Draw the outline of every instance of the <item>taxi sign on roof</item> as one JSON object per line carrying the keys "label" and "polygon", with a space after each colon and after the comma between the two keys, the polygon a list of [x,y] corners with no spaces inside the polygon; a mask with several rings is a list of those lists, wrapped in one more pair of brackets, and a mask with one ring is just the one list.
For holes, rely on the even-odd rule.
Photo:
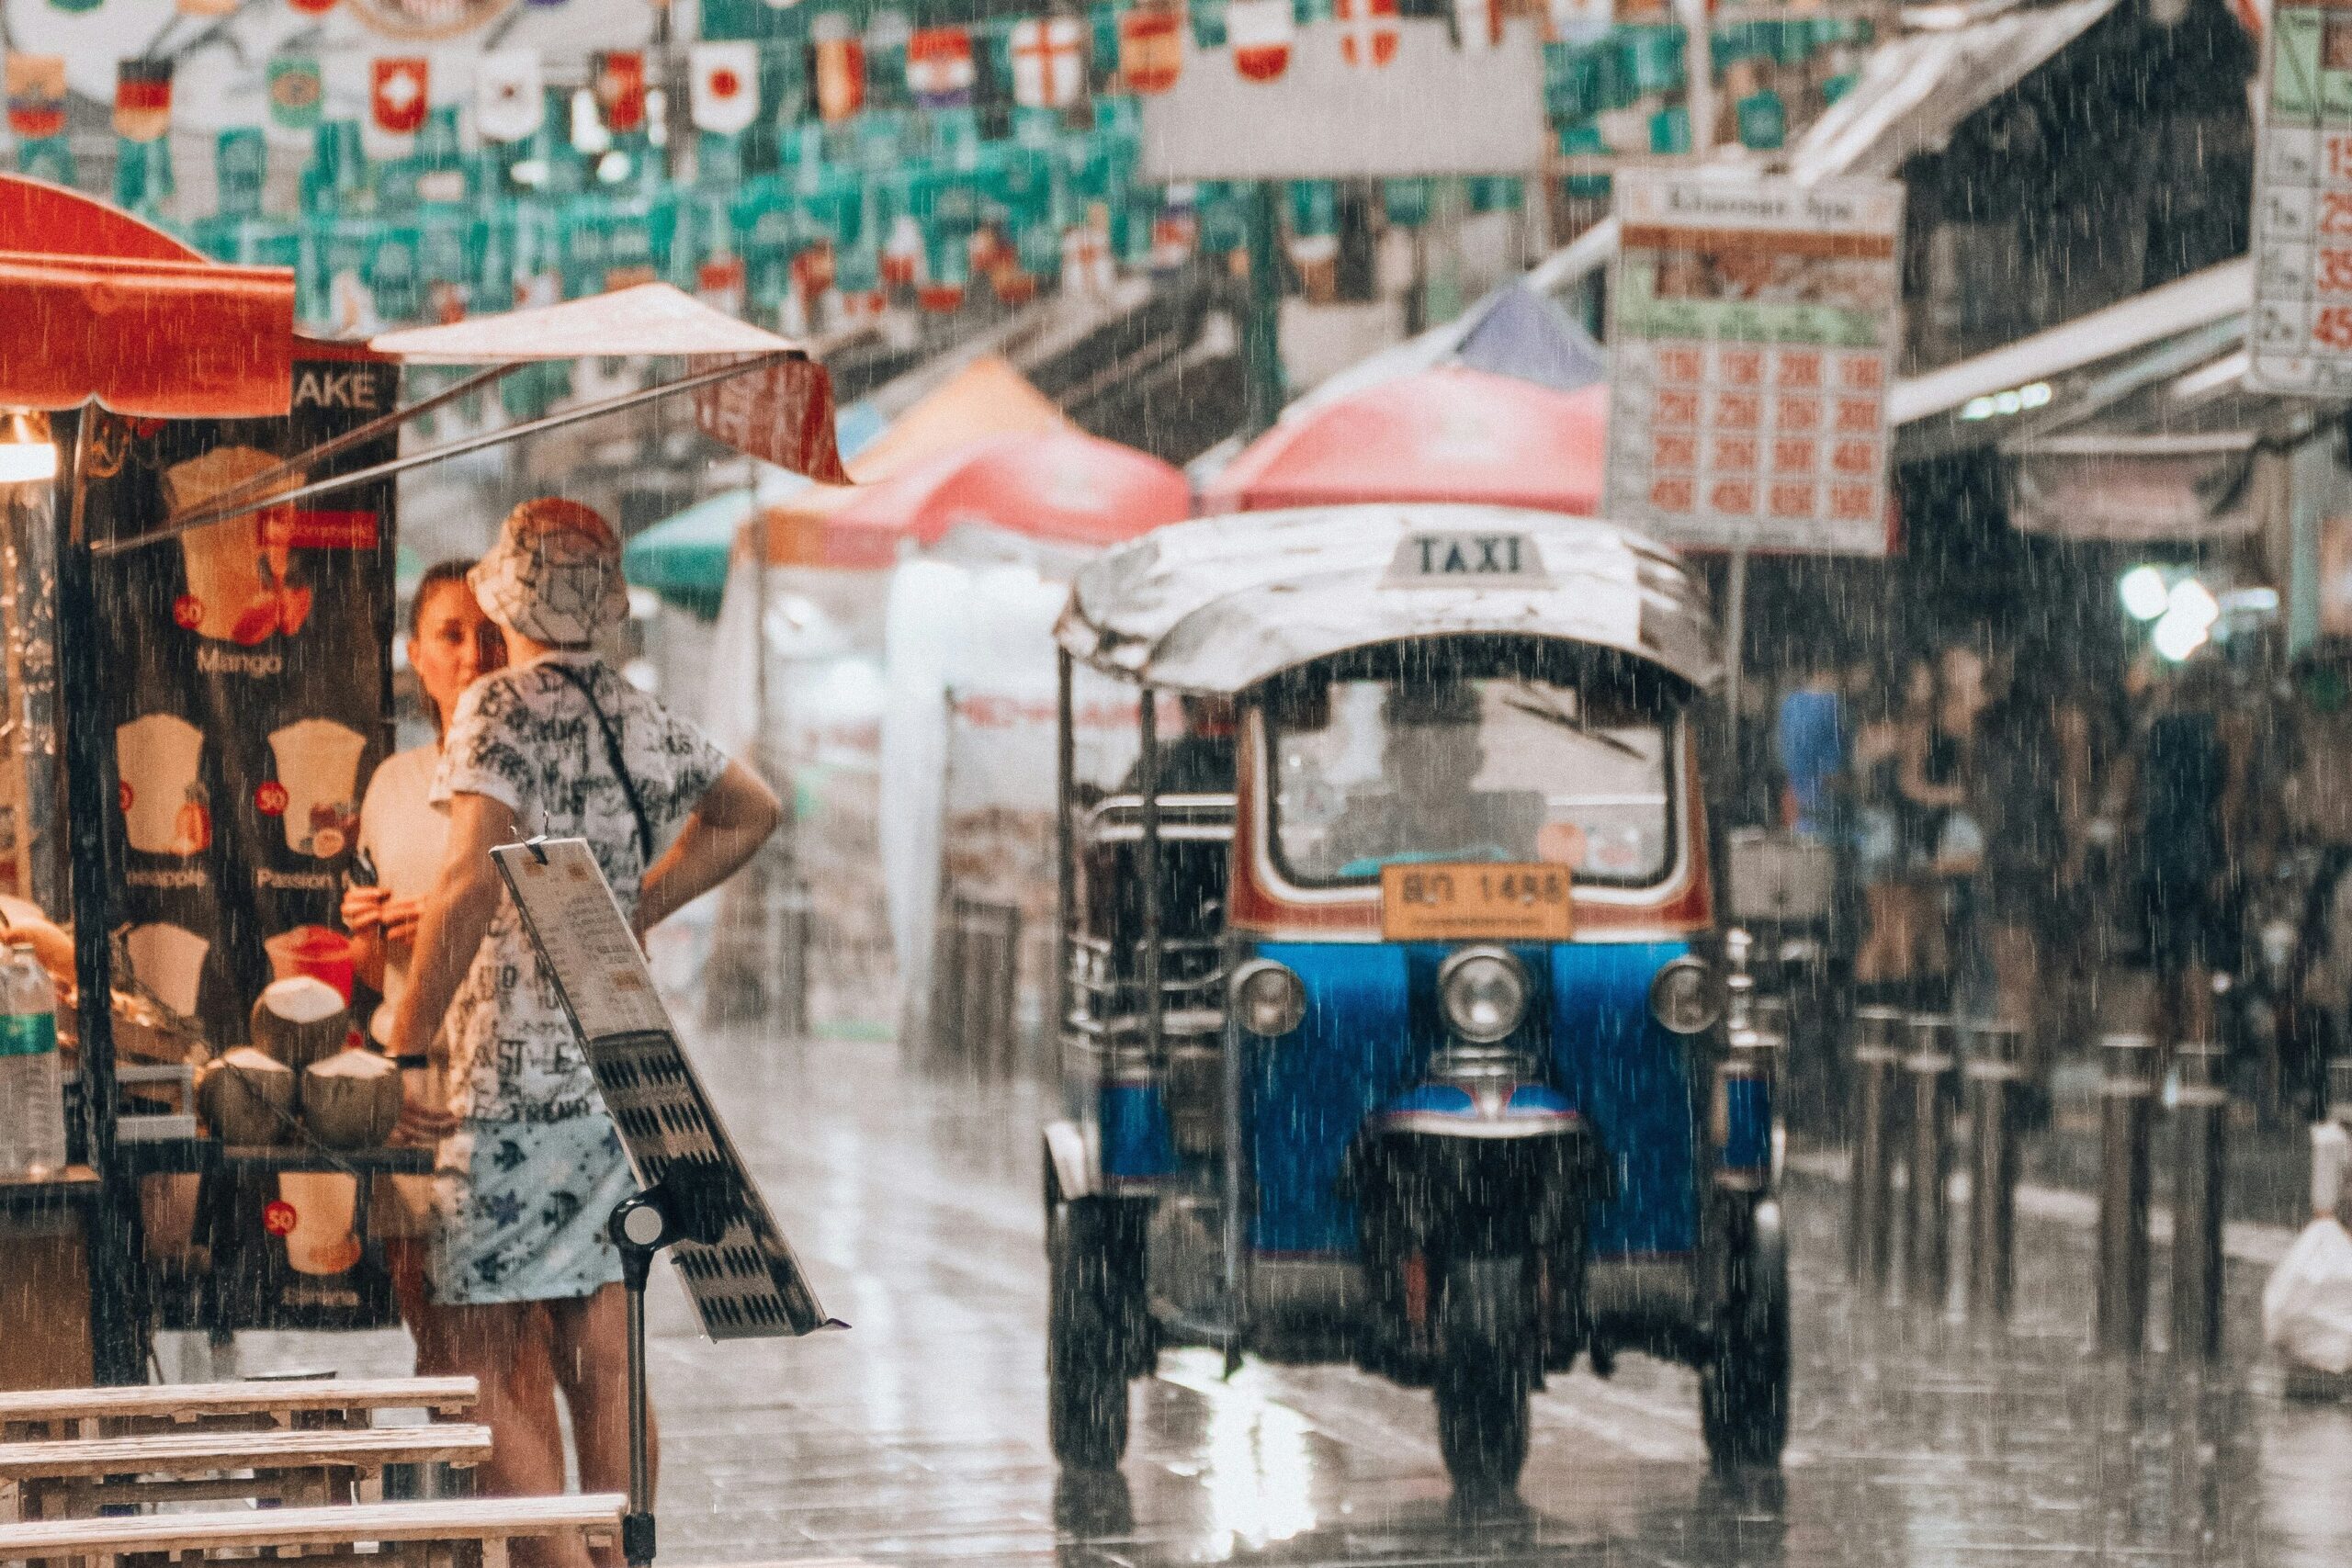
{"label": "taxi sign on roof", "polygon": [[1516,532],[1415,531],[1402,535],[1382,586],[1399,588],[1544,588],[1552,586],[1538,547],[1531,536]]}

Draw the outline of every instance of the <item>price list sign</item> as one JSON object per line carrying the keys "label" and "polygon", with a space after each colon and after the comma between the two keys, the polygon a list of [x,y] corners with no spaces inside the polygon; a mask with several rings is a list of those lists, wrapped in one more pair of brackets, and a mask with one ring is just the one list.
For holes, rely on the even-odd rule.
{"label": "price list sign", "polygon": [[1681,546],[1883,556],[1891,548],[1885,395],[1899,342],[1899,250],[1903,186],[1892,181],[1727,180],[1691,174],[1626,172],[1617,177],[1621,242],[1615,283],[1606,514]]}
{"label": "price list sign", "polygon": [[2265,390],[2334,395],[2352,393],[2352,0],[2278,6],[2269,29],[2259,172],[2255,197],[2256,286],[2250,381]]}

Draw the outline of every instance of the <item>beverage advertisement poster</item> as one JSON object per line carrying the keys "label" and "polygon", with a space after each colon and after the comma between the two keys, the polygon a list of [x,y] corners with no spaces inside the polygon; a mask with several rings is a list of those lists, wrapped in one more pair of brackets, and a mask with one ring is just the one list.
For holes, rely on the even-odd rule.
{"label": "beverage advertisement poster", "polygon": [[1683,547],[1883,556],[1892,550],[1885,398],[1900,346],[1899,261],[1903,190],[1898,182],[1744,180],[1733,185],[1698,174],[1626,171],[1617,181],[1621,246],[1612,292],[1614,321],[1605,514]]}
{"label": "beverage advertisement poster", "polygon": [[[121,949],[139,984],[172,1012],[198,1021],[215,1050],[245,1041],[251,1003],[270,979],[306,972],[349,988],[350,954],[337,914],[346,876],[354,873],[358,801],[389,741],[389,644],[394,613],[393,484],[387,480],[232,518],[97,558],[96,590],[107,684],[100,721],[114,737],[118,785],[111,855]],[[85,519],[94,545],[130,539],[394,407],[398,365],[317,345],[297,348],[292,413],[280,419],[141,421],[95,412],[89,425]],[[390,433],[273,488],[376,464],[396,455]]]}
{"label": "beverage advertisement poster", "polygon": [[2271,391],[2340,396],[2352,391],[2352,4],[2278,6],[2266,39],[2258,160],[2254,199],[2255,300],[2249,383]]}

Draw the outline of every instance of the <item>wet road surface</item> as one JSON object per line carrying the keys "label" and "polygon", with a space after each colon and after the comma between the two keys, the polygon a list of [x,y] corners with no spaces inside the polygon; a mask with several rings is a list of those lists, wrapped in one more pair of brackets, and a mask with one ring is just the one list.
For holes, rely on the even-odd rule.
{"label": "wet road surface", "polygon": [[1628,1355],[1607,1382],[1578,1371],[1540,1394],[1522,1512],[1465,1519],[1452,1510],[1427,1398],[1344,1369],[1249,1366],[1229,1382],[1210,1352],[1170,1352],[1137,1394],[1135,1437],[1120,1479],[1059,1488],[1045,1439],[1036,1092],[924,1076],[883,1044],[776,1044],[739,1035],[697,1049],[720,1106],[831,1309],[854,1329],[796,1343],[704,1344],[673,1285],[656,1302],[654,1375],[664,1423],[663,1556],[673,1563],[782,1561],[1354,1563],[1791,1564],[1834,1568],[1959,1563],[2338,1565],[2352,1562],[2352,1406],[2288,1404],[2256,1349],[2258,1273],[2233,1275],[2230,1359],[2204,1380],[2156,1353],[2134,1366],[2089,1355],[2090,1236],[2054,1225],[2025,1229],[2017,1319],[2006,1333],[1919,1310],[1860,1304],[1841,1280],[1838,1187],[1805,1181],[1794,1188],[1798,1377],[1792,1448],[1782,1478],[1717,1480],[1707,1472],[1690,1373]]}
{"label": "wet road surface", "polygon": [[[1520,1511],[1467,1518],[1452,1509],[1427,1397],[1343,1369],[1247,1366],[1230,1382],[1209,1352],[1170,1352],[1136,1393],[1135,1435],[1120,1477],[1059,1487],[1044,1433],[1044,1291],[1035,1090],[926,1077],[882,1043],[785,1043],[737,1034],[695,1047],[716,1100],[831,1311],[854,1328],[797,1341],[704,1343],[666,1266],[655,1269],[652,1372],[662,1424],[661,1560],[667,1564],[782,1563],[1346,1564],[1386,1568],[1482,1562],[1654,1568],[2226,1564],[2235,1568],[2339,1568],[2352,1562],[2352,1404],[2291,1404],[2257,1348],[2260,1270],[2233,1266],[2229,1358],[2204,1379],[2157,1352],[2132,1365],[2090,1355],[2091,1235],[2080,1228],[2030,1222],[2021,1228],[2018,1316],[2006,1332],[1920,1309],[1860,1303],[1842,1281],[1841,1187],[1801,1177],[1789,1193],[1795,1243],[1797,1380],[1791,1450],[1781,1477],[1714,1479],[1703,1459],[1691,1374],[1628,1354],[1608,1382],[1579,1371],[1540,1394]],[[244,1354],[249,1371],[288,1356],[363,1371],[405,1371],[401,1337],[266,1337]],[[2154,1301],[2166,1301],[2161,1247]]]}

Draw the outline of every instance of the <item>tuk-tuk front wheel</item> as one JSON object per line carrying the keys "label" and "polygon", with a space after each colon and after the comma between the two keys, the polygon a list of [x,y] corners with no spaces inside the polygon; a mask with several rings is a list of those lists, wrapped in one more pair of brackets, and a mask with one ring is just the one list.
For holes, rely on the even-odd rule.
{"label": "tuk-tuk front wheel", "polygon": [[1701,1369],[1700,1388],[1702,1436],[1716,1467],[1779,1465],[1788,1432],[1792,1353],[1786,1246],[1777,1202],[1767,1201],[1743,1214],[1729,1238],[1734,1247],[1722,1312],[1709,1361]]}
{"label": "tuk-tuk front wheel", "polygon": [[1095,1472],[1117,1467],[1128,1440],[1128,1378],[1148,1334],[1141,1292],[1141,1227],[1128,1204],[1100,1197],[1063,1200],[1049,1197],[1047,1214],[1048,1287],[1047,1359],[1050,1444],[1057,1462],[1065,1468]]}
{"label": "tuk-tuk front wheel", "polygon": [[1433,1383],[1441,1451],[1457,1492],[1473,1496],[1501,1496],[1515,1489],[1528,1453],[1529,1401],[1539,1355],[1539,1332],[1529,1258],[1506,1257],[1452,1258],[1440,1270],[1432,1312],[1436,1358]]}

